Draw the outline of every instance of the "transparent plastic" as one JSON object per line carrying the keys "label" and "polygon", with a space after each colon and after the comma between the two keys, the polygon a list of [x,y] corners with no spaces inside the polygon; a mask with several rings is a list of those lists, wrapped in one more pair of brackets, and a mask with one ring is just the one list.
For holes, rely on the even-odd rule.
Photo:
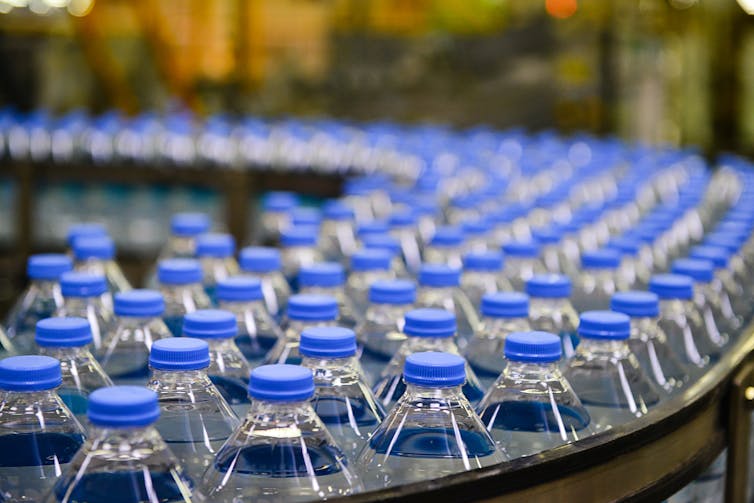
{"label": "transparent plastic", "polygon": [[673,352],[687,367],[692,374],[692,378],[698,377],[711,362],[710,354],[706,353],[702,337],[706,330],[705,323],[692,301],[686,301],[679,299],[662,299],[660,303],[660,317],[658,323],[659,328],[667,335],[669,344]]}
{"label": "transparent plastic", "polygon": [[194,237],[180,236],[170,236],[165,248],[160,255],[159,260],[171,258],[194,258],[196,254],[196,240]]}
{"label": "transparent plastic", "polygon": [[446,310],[455,314],[457,323],[457,333],[459,346],[464,347],[473,334],[479,324],[479,317],[473,305],[461,288],[457,287],[442,287],[420,286],[417,292],[416,307],[427,308],[438,308]]}
{"label": "transparent plastic", "polygon": [[286,363],[291,364],[300,364],[301,360],[301,356],[299,351],[300,337],[301,332],[306,328],[326,326],[336,326],[335,320],[305,322],[296,320],[288,320],[286,324],[282,327],[283,335],[276,343],[267,355],[264,363],[271,364],[282,364]]}
{"label": "transparent plastic", "polygon": [[132,287],[118,264],[113,260],[105,260],[97,258],[91,258],[75,262],[74,267],[76,271],[100,275],[105,277],[108,289],[111,294],[131,290]]}
{"label": "transparent plastic", "polygon": [[528,318],[495,318],[484,316],[477,330],[465,350],[465,357],[469,364],[476,374],[485,389],[494,383],[500,375],[505,367],[504,350],[506,336],[511,333],[518,332],[526,332],[532,330]]}
{"label": "transparent plastic", "polygon": [[533,258],[506,256],[502,276],[515,291],[525,291],[525,286],[527,281],[537,274],[541,274],[546,272],[544,267],[538,258]]}
{"label": "transparent plastic", "polygon": [[422,262],[422,257],[421,252],[422,248],[419,243],[419,238],[417,234],[417,229],[413,227],[403,227],[390,229],[390,234],[396,238],[400,244],[401,252],[409,271],[416,273],[419,269]]}
{"label": "transparent plastic", "polygon": [[367,311],[363,322],[355,329],[357,340],[361,349],[361,364],[370,383],[376,381],[385,365],[393,356],[406,339],[403,329],[405,313],[415,308],[412,304],[395,305],[391,304],[371,304]]}
{"label": "transparent plastic", "polygon": [[352,221],[335,220],[325,219],[322,223],[320,233],[320,249],[324,258],[329,261],[343,262],[357,249],[357,242]]}
{"label": "transparent plastic", "polygon": [[430,244],[424,248],[424,263],[435,264],[443,264],[458,269],[462,268],[463,262],[462,258],[463,250],[460,246],[456,247],[434,246]]}
{"label": "transparent plastic", "polygon": [[369,304],[368,295],[371,284],[377,281],[390,280],[395,279],[397,274],[392,270],[369,270],[365,271],[354,271],[349,274],[345,288],[346,296],[350,299],[363,322],[363,317],[368,308]]}
{"label": "transparent plastic", "polygon": [[608,310],[610,307],[610,301],[612,297],[618,290],[617,273],[617,269],[597,268],[586,268],[581,270],[573,284],[573,291],[571,297],[571,303],[576,312],[582,312],[594,310]]}
{"label": "transparent plastic", "polygon": [[252,366],[256,366],[262,362],[267,354],[279,339],[283,337],[283,332],[277,323],[268,312],[263,301],[240,302],[220,301],[219,308],[233,313],[236,317],[238,325],[238,334],[235,338],[235,343]]}
{"label": "transparent plastic", "polygon": [[480,271],[474,270],[472,271],[464,271],[461,276],[461,289],[474,307],[477,312],[480,308],[482,296],[487,293],[493,293],[499,291],[508,291],[513,290],[511,286],[500,274],[493,271]]}
{"label": "transparent plastic", "polygon": [[336,322],[338,326],[354,329],[361,321],[363,317],[357,308],[352,298],[346,294],[346,291],[343,286],[335,287],[309,287],[301,288],[300,294],[321,295],[332,297],[336,299],[338,306],[338,316]]}
{"label": "transparent plastic", "polygon": [[577,328],[580,320],[577,313],[567,298],[541,298],[531,297],[530,302],[530,322],[533,330],[549,332],[560,336],[563,344],[563,358],[567,359],[573,356],[579,343],[579,338],[577,334]]}
{"label": "transparent plastic", "polygon": [[6,320],[6,334],[18,352],[22,354],[32,353],[36,348],[34,340],[36,323],[41,320],[53,316],[58,309],[62,307],[63,301],[60,285],[57,281],[41,280],[34,280],[24,292],[11,310]]}
{"label": "transparent plastic", "polygon": [[197,310],[209,308],[211,305],[211,301],[200,284],[189,284],[185,285],[164,285],[159,288],[164,298],[165,308],[162,318],[170,331],[175,336],[181,336],[183,331],[183,319],[185,314],[193,312]]}
{"label": "transparent plastic", "polygon": [[530,455],[587,437],[594,433],[589,414],[559,369],[557,362],[538,363],[509,361],[500,376],[488,390],[476,409],[483,423],[499,447],[512,459]]}
{"label": "transparent plastic", "polygon": [[108,333],[114,329],[116,323],[109,294],[95,297],[69,297],[65,298],[63,304],[55,313],[55,317],[80,317],[88,320],[91,328],[93,346],[96,351],[100,348]]}
{"label": "transparent plastic", "polygon": [[260,233],[258,241],[262,243],[277,243],[279,240],[280,234],[290,223],[290,219],[287,212],[270,211],[268,210],[262,213],[260,220]]}
{"label": "transparent plastic", "polygon": [[260,274],[245,272],[247,274],[257,277],[262,281],[262,292],[264,297],[264,301],[268,311],[278,322],[282,318],[287,306],[288,300],[291,295],[291,289],[283,274],[279,270],[266,273]]}
{"label": "transparent plastic", "polygon": [[251,368],[244,356],[236,345],[234,339],[205,339],[209,346],[210,358],[210,365],[207,370],[210,379],[230,405],[238,417],[243,417],[249,406],[249,400],[247,389]]}
{"label": "transparent plastic", "polygon": [[298,273],[301,267],[323,261],[324,259],[322,255],[316,247],[312,246],[300,246],[288,246],[281,249],[282,272],[288,283],[295,289],[297,288],[297,279]]}
{"label": "transparent plastic", "polygon": [[201,265],[203,273],[203,278],[202,282],[204,290],[211,302],[216,302],[216,297],[215,292],[217,283],[233,276],[240,274],[240,268],[234,257],[201,257],[199,261]]}
{"label": "transparent plastic", "polygon": [[659,318],[647,317],[631,317],[631,333],[628,343],[630,350],[637,358],[643,370],[656,386],[668,393],[673,393],[688,385],[690,378],[690,371],[671,347],[667,336],[659,325]]}

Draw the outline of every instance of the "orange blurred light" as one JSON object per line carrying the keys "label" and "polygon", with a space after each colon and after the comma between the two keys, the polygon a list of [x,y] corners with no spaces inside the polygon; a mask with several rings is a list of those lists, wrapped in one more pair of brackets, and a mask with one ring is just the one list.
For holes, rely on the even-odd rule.
{"label": "orange blurred light", "polygon": [[565,19],[570,17],[578,10],[578,4],[577,0],[545,0],[545,5],[547,13],[553,17],[560,19]]}

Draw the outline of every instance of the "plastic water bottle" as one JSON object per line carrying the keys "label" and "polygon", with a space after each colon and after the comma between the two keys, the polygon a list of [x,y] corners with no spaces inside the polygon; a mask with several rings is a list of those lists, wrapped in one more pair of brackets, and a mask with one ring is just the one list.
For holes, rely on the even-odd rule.
{"label": "plastic water bottle", "polygon": [[208,377],[207,370],[210,364],[209,346],[206,341],[187,337],[156,340],[151,349],[149,361],[151,372],[148,387],[157,394],[160,407],[160,417],[155,426],[159,433],[188,475],[193,480],[198,482],[204,472],[212,463],[223,444],[240,423],[230,406]]}
{"label": "plastic water bottle", "polygon": [[647,287],[651,274],[651,268],[647,266],[651,263],[651,251],[650,254],[650,260],[643,260],[641,256],[643,252],[641,242],[637,239],[629,235],[613,238],[608,242],[607,247],[618,251],[621,256],[621,260],[617,276],[618,290],[641,289]]}
{"label": "plastic water bottle", "polygon": [[591,310],[609,310],[610,300],[619,288],[618,275],[621,258],[619,251],[607,248],[597,250],[586,251],[581,254],[581,270],[573,287],[572,304],[578,313]]}
{"label": "plastic water bottle", "polygon": [[354,252],[350,258],[351,271],[348,277],[345,289],[347,297],[352,299],[354,305],[362,319],[369,303],[369,289],[372,284],[377,281],[390,280],[395,278],[395,274],[391,269],[392,253],[383,249],[361,249]]}
{"label": "plastic water bottle", "polygon": [[534,275],[526,284],[526,292],[530,298],[530,320],[531,326],[534,330],[554,333],[560,336],[563,344],[563,356],[567,359],[572,357],[579,342],[577,333],[578,315],[569,300],[572,289],[572,282],[567,276],[552,274]]}
{"label": "plastic water bottle", "polygon": [[209,217],[203,213],[178,213],[172,216],[170,225],[171,229],[171,235],[165,248],[160,255],[161,259],[174,258],[193,258],[196,254],[196,238],[201,235],[209,231],[211,224]]}
{"label": "plastic water bottle", "polygon": [[299,294],[291,297],[287,307],[287,319],[281,328],[283,329],[283,337],[278,340],[266,357],[266,363],[280,363],[299,364],[301,359],[299,351],[300,334],[305,328],[320,326],[335,326],[338,313],[338,308],[336,298],[330,296]]}
{"label": "plastic water bottle", "polygon": [[[403,329],[406,339],[383,369],[379,378],[373,388],[376,396],[383,406],[388,408],[402,396],[406,389],[403,379],[403,370],[406,359],[411,354],[428,351],[437,351],[454,354],[460,354],[453,338],[456,332],[456,318],[452,312],[433,308],[424,308],[407,312]],[[475,403],[481,399],[484,393],[480,383],[471,367],[466,362],[466,374],[463,386],[463,393],[470,402]]]}
{"label": "plastic water bottle", "polygon": [[158,265],[158,278],[160,285],[160,290],[164,298],[165,306],[163,320],[174,336],[181,336],[184,316],[199,309],[205,309],[210,307],[211,303],[202,286],[202,269],[198,260],[183,258],[161,260]]}
{"label": "plastic water bottle", "polygon": [[533,454],[584,438],[594,433],[589,414],[559,369],[558,362],[562,354],[560,338],[549,332],[512,332],[505,338],[504,349],[506,364],[501,375],[488,390],[477,409],[482,421],[499,447],[512,459]]}
{"label": "plastic water bottle", "polygon": [[34,351],[34,337],[36,324],[39,320],[51,317],[64,304],[59,282],[60,276],[72,269],[72,262],[68,256],[61,254],[41,254],[31,256],[27,263],[27,274],[31,282],[9,313],[6,323],[6,334],[16,350],[21,353],[29,353]]}
{"label": "plastic water bottle", "polygon": [[282,263],[279,250],[274,248],[254,247],[248,247],[241,250],[239,257],[239,262],[242,272],[259,278],[262,282],[262,290],[268,311],[277,321],[281,320],[286,310],[288,300],[291,295],[291,290],[289,285],[282,273]]}
{"label": "plastic water bottle", "polygon": [[69,251],[73,250],[75,241],[80,238],[92,238],[107,237],[108,235],[106,226],[99,222],[79,222],[68,226],[66,234],[66,243]]}
{"label": "plastic water bottle", "polygon": [[131,290],[131,286],[120,267],[114,260],[115,248],[112,238],[105,236],[98,237],[81,237],[73,240],[73,253],[75,261],[75,269],[81,272],[102,275],[106,278],[108,289],[112,294],[123,291]]}
{"label": "plastic water bottle", "polygon": [[56,389],[62,382],[60,363],[53,358],[45,356],[16,356],[0,360],[0,446],[3,458],[0,470],[0,495],[3,501],[40,501],[56,482],[84,442],[84,430],[56,393]]}
{"label": "plastic water bottle", "polygon": [[459,344],[463,347],[472,336],[479,323],[479,318],[473,305],[460,287],[460,270],[444,264],[423,264],[420,269],[418,278],[419,288],[417,295],[417,306],[422,307],[444,309],[455,314],[457,322],[457,331],[459,338]]}
{"label": "plastic water bottle", "polygon": [[579,328],[581,343],[572,358],[567,361],[563,374],[574,390],[589,413],[595,431],[600,432],[627,422],[644,415],[660,401],[660,393],[649,378],[643,371],[635,355],[631,352],[627,342],[630,336],[630,319],[626,314],[609,311],[589,311],[581,314]]}
{"label": "plastic water bottle", "polygon": [[660,316],[658,325],[667,336],[674,355],[678,356],[691,373],[691,378],[694,379],[703,373],[703,369],[710,364],[710,356],[704,353],[700,344],[703,333],[706,329],[702,318],[693,303],[693,281],[689,276],[670,274],[653,275],[649,284],[649,290],[657,295],[660,300]]}
{"label": "plastic water bottle", "polygon": [[483,295],[481,303],[481,322],[465,351],[465,357],[485,387],[489,387],[503,371],[506,362],[502,359],[507,335],[517,332],[526,332],[531,330],[529,319],[529,296],[516,292],[497,292]]}
{"label": "plastic water bottle", "polygon": [[673,393],[687,385],[690,379],[689,371],[679,357],[673,352],[666,334],[658,325],[659,317],[659,299],[657,295],[651,292],[633,291],[615,293],[611,301],[611,310],[628,315],[631,319],[631,334],[628,342],[629,348],[636,357],[645,373],[654,383],[657,387],[668,393]]}
{"label": "plastic water bottle", "polygon": [[81,317],[87,319],[90,325],[93,339],[92,343],[96,351],[100,348],[107,333],[114,328],[114,318],[112,310],[112,299],[107,289],[105,277],[101,275],[77,272],[67,272],[62,274],[60,280],[61,290],[64,300],[63,305],[55,312],[55,316],[64,317]]}
{"label": "plastic water bottle", "polygon": [[282,250],[281,254],[282,266],[282,271],[289,284],[294,291],[298,289],[298,278],[299,272],[302,266],[314,264],[323,260],[322,256],[318,249],[318,228],[310,226],[295,226],[285,229],[281,234],[281,240]]}
{"label": "plastic water bottle", "polygon": [[733,309],[734,300],[736,296],[741,296],[742,292],[736,281],[730,274],[729,267],[731,255],[728,250],[720,246],[705,245],[692,248],[689,256],[694,259],[709,261],[713,268],[713,277],[705,282],[700,282],[699,287],[713,311],[715,321],[719,329],[724,331],[730,336],[739,331],[743,325],[743,320]]}
{"label": "plastic water bottle", "polygon": [[262,280],[251,276],[238,276],[219,281],[216,291],[219,308],[233,313],[236,317],[238,328],[238,334],[235,339],[236,344],[246,358],[253,366],[261,362],[277,341],[283,337],[282,331],[277,323],[268,312],[264,300]]}
{"label": "plastic water bottle", "polygon": [[109,501],[130,502],[155,501],[191,503],[205,500],[180,466],[154,427],[160,413],[157,396],[154,392],[145,388],[132,386],[116,386],[99,389],[90,395],[88,417],[91,427],[89,437],[71,462],[68,469],[55,485],[53,492],[45,499],[46,503],[63,503]]}
{"label": "plastic water bottle", "polygon": [[374,281],[369,290],[369,297],[370,303],[363,320],[356,330],[358,343],[361,347],[361,364],[370,382],[375,382],[385,364],[389,361],[407,338],[403,332],[405,314],[415,308],[416,296],[416,287],[412,282],[405,280],[393,280],[389,281]]}
{"label": "plastic water bottle", "polygon": [[431,240],[424,251],[424,262],[427,264],[442,264],[456,269],[460,269],[464,263],[462,259],[464,239],[463,231],[458,227],[445,226],[437,228]]}
{"label": "plastic water bottle", "polygon": [[248,409],[249,402],[246,388],[251,370],[247,361],[235,343],[234,339],[238,333],[238,328],[235,315],[227,311],[212,309],[204,309],[187,314],[184,320],[183,332],[184,336],[206,340],[209,346],[210,358],[210,364],[207,372],[211,380],[239,417],[243,416]]}
{"label": "plastic water bottle", "polygon": [[[705,246],[695,247],[691,250],[691,257],[700,259],[709,260],[714,264],[714,278],[711,286],[721,298],[721,308],[724,312],[723,319],[718,320],[718,324],[732,334],[739,332],[750,315],[752,308],[752,297],[748,283],[749,268],[746,264],[743,247],[750,237],[750,231],[733,236],[716,232],[706,236]],[[729,310],[726,304],[730,304]]]}
{"label": "plastic water bottle", "polygon": [[114,295],[115,328],[107,333],[102,345],[96,355],[106,373],[117,384],[145,385],[149,376],[148,362],[151,345],[157,340],[172,337],[171,332],[161,318],[164,314],[165,304],[163,297],[159,292],[152,290],[137,290],[119,293]]}
{"label": "plastic water bottle", "polygon": [[527,281],[537,274],[541,274],[545,272],[544,267],[540,260],[540,244],[534,241],[510,241],[502,246],[505,257],[505,262],[503,272],[503,276],[515,291],[523,291]]}
{"label": "plastic water bottle", "polygon": [[202,266],[203,276],[202,282],[205,292],[212,302],[216,302],[215,290],[219,281],[239,274],[239,267],[234,257],[235,249],[235,240],[231,234],[211,233],[201,235],[196,238],[196,254]]}
{"label": "plastic water bottle", "polygon": [[416,273],[422,262],[421,247],[419,239],[417,215],[412,210],[395,211],[389,218],[390,233],[400,244],[401,253],[409,270]]}
{"label": "plastic water bottle", "polygon": [[326,260],[344,263],[356,250],[357,246],[357,242],[354,227],[354,211],[346,204],[339,201],[332,200],[326,202],[323,206],[323,212],[324,218],[320,232],[321,236],[321,241],[320,248]]}
{"label": "plastic water bottle", "polygon": [[378,428],[358,458],[356,466],[368,489],[376,489],[413,482],[431,480],[447,475],[501,463],[508,459],[497,447],[461,390],[467,374],[464,359],[457,355],[434,352],[423,352],[410,355],[406,360],[404,374],[406,391]]}
{"label": "plastic water bottle", "polygon": [[466,220],[461,223],[461,227],[464,237],[464,241],[462,246],[465,253],[482,253],[491,249],[492,235],[492,225],[487,219],[481,218],[474,218],[476,219]]}
{"label": "plastic water bottle", "polygon": [[362,318],[361,314],[357,309],[352,299],[346,295],[345,286],[345,270],[341,264],[334,262],[324,262],[303,266],[300,271],[298,281],[301,294],[325,295],[333,297],[337,300],[339,313],[337,324],[352,329],[359,323]]}
{"label": "plastic water bottle", "polygon": [[535,241],[541,245],[541,252],[542,262],[546,271],[550,273],[566,273],[570,271],[563,268],[562,264],[564,255],[561,251],[561,241],[564,235],[564,231],[561,227],[554,225],[532,229],[532,235]]}
{"label": "plastic water bottle", "polygon": [[461,288],[477,311],[479,309],[482,298],[485,294],[496,292],[500,290],[511,290],[512,288],[502,276],[503,262],[502,252],[487,251],[485,252],[469,252],[463,256],[463,272],[461,278]]}
{"label": "plastic water bottle", "polygon": [[290,212],[290,225],[294,227],[303,227],[308,226],[317,228],[319,230],[322,223],[322,211],[318,208],[301,206],[292,209]]}
{"label": "plastic water bottle", "polygon": [[304,330],[301,335],[300,351],[302,355],[302,366],[310,368],[314,376],[315,392],[312,402],[315,411],[350,461],[355,461],[356,457],[385,416],[385,412],[365,381],[356,353],[356,336],[352,330],[341,327],[317,327]]}
{"label": "plastic water bottle", "polygon": [[281,232],[290,225],[289,212],[298,205],[298,198],[294,193],[281,191],[279,192],[270,192],[266,194],[262,201],[263,212],[260,219],[260,233],[257,237],[256,241],[260,243],[271,244],[276,244],[279,240]]}
{"label": "plastic water bottle", "polygon": [[373,234],[365,236],[360,239],[365,249],[374,249],[387,250],[392,254],[391,269],[396,276],[400,278],[407,278],[410,276],[403,258],[401,245],[397,238],[387,233],[381,233],[379,234]]}
{"label": "plastic water bottle", "polygon": [[92,332],[88,321],[84,318],[62,317],[42,319],[37,323],[35,340],[39,348],[39,354],[54,358],[60,362],[62,383],[57,392],[70,411],[78,418],[83,426],[86,414],[88,397],[90,393],[99,388],[112,385],[111,380],[86,346],[92,343]]}
{"label": "plastic water bottle", "polygon": [[361,490],[361,484],[346,463],[343,451],[339,448],[311,405],[315,387],[311,370],[295,365],[268,365],[255,368],[250,376],[249,393],[252,398],[252,406],[241,425],[231,436],[218,454],[214,463],[205,474],[202,485],[210,500],[226,502],[262,499],[266,501],[294,502],[326,499],[353,494]]}

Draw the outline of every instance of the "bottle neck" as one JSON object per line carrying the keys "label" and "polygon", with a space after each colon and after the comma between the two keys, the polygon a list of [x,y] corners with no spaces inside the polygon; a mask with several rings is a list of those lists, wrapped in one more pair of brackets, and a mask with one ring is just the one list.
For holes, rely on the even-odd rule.
{"label": "bottle neck", "polygon": [[421,399],[458,400],[466,400],[463,396],[462,385],[442,387],[431,387],[423,386],[406,382],[406,393],[403,395],[409,399]]}
{"label": "bottle neck", "polygon": [[337,358],[331,357],[325,358],[319,357],[303,356],[301,366],[311,369],[314,374],[315,384],[322,385],[342,385],[351,384],[359,380],[359,362],[355,356]]}
{"label": "bottle neck", "polygon": [[40,347],[39,352],[40,355],[50,356],[59,360],[67,360],[94,359],[86,346],[80,346],[78,347]]}
{"label": "bottle neck", "polygon": [[207,367],[201,369],[187,370],[162,370],[151,368],[151,381],[155,381],[163,384],[174,383],[189,383],[200,382],[208,380]]}
{"label": "bottle neck", "polygon": [[616,340],[606,339],[598,339],[582,338],[577,348],[577,353],[581,354],[606,355],[624,357],[630,353],[627,343],[627,339]]}
{"label": "bottle neck", "polygon": [[453,336],[447,337],[431,337],[407,336],[406,342],[407,346],[411,352],[419,352],[423,350],[434,350],[444,352],[448,352],[457,354],[458,350],[455,344]]}
{"label": "bottle neck", "polygon": [[131,329],[139,329],[143,327],[147,326],[156,321],[160,321],[160,318],[154,317],[145,317],[123,316],[122,315],[118,317],[120,327]]}
{"label": "bottle neck", "polygon": [[507,377],[514,379],[519,378],[529,380],[533,377],[542,381],[552,380],[552,376],[559,376],[560,372],[558,366],[559,361],[549,362],[524,362],[507,360],[504,372]]}
{"label": "bottle neck", "polygon": [[237,315],[240,315],[250,311],[254,312],[266,309],[263,303],[265,301],[261,300],[241,301],[232,301],[222,300],[218,302],[218,308],[224,310],[231,312]]}

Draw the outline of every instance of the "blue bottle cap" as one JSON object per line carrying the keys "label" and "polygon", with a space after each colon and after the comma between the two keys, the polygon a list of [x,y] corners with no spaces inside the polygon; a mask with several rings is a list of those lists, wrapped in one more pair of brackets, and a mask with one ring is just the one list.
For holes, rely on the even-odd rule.
{"label": "blue bottle cap", "polygon": [[418,281],[421,286],[436,287],[456,287],[460,285],[460,270],[444,264],[421,264],[418,276]]}
{"label": "blue bottle cap", "polygon": [[218,281],[215,292],[216,296],[219,301],[237,302],[249,302],[261,300],[263,299],[262,285],[261,280],[255,277],[247,276],[235,276]]}
{"label": "blue bottle cap", "polygon": [[225,339],[235,337],[238,333],[237,321],[234,314],[227,311],[215,309],[203,309],[188,313],[184,316],[183,327],[183,334],[187,337],[193,337],[205,339]]}
{"label": "blue bottle cap", "polygon": [[241,250],[239,257],[239,264],[241,269],[248,272],[259,273],[266,273],[281,270],[281,259],[279,249],[268,247],[246,247]]}
{"label": "blue bottle cap", "polygon": [[693,298],[693,281],[691,277],[683,275],[673,274],[659,274],[651,277],[648,287],[650,291],[658,295],[659,298],[664,300],[677,299],[689,300]]}
{"label": "blue bottle cap", "polygon": [[370,249],[382,249],[387,250],[394,255],[401,255],[401,245],[398,239],[386,233],[379,233],[377,234],[371,234],[360,237],[361,240],[365,248]]}
{"label": "blue bottle cap", "polygon": [[159,283],[167,285],[183,285],[202,282],[202,271],[200,263],[196,259],[180,258],[174,258],[161,260],[158,265],[158,279]]}
{"label": "blue bottle cap", "polygon": [[481,300],[481,312],[483,316],[495,318],[527,318],[529,314],[529,299],[528,295],[517,292],[497,292],[493,293],[488,293],[484,294]]}
{"label": "blue bottle cap", "polygon": [[438,352],[421,352],[411,354],[406,358],[403,371],[405,381],[411,384],[428,387],[449,387],[462,385],[465,381],[465,360],[460,356],[454,354]]}
{"label": "blue bottle cap", "polygon": [[209,233],[198,236],[196,242],[196,253],[198,257],[210,257],[223,258],[232,257],[235,251],[235,240],[232,235],[223,233]]}
{"label": "blue bottle cap", "polygon": [[352,208],[343,202],[335,200],[329,200],[324,203],[322,207],[324,216],[326,219],[336,221],[350,221],[354,219],[354,212]]}
{"label": "blue bottle cap", "polygon": [[109,260],[113,258],[115,254],[115,248],[113,240],[107,236],[97,236],[95,237],[80,237],[75,239],[72,244],[74,256],[76,260],[97,259]]}
{"label": "blue bottle cap", "polygon": [[268,192],[263,198],[262,205],[264,210],[270,212],[277,212],[284,213],[294,208],[298,203],[298,196],[292,192],[276,191]]}
{"label": "blue bottle cap", "polygon": [[409,227],[415,225],[417,221],[417,218],[414,212],[410,210],[403,210],[401,211],[393,212],[389,219],[389,226],[392,228],[396,228]]}
{"label": "blue bottle cap", "polygon": [[367,249],[356,250],[351,257],[351,267],[352,271],[389,270],[394,254],[388,250],[382,249]]}
{"label": "blue bottle cap", "polygon": [[723,268],[727,267],[730,254],[726,249],[720,246],[710,245],[704,246],[696,246],[691,249],[689,255],[691,258],[708,260],[712,262],[715,268]]}
{"label": "blue bottle cap", "polygon": [[369,222],[365,222],[359,225],[357,231],[357,235],[361,240],[368,235],[389,233],[389,226],[386,221],[378,220],[374,220]]}
{"label": "blue bottle cap", "polygon": [[537,331],[530,331],[528,332],[515,332],[508,335],[505,340],[504,351],[505,357],[509,360],[518,362],[537,363],[543,363],[556,361],[560,359],[562,355],[562,350],[560,337],[549,332]]}
{"label": "blue bottle cap", "polygon": [[578,334],[585,338],[594,339],[621,340],[629,338],[630,334],[630,318],[626,314],[613,311],[588,311],[581,313],[578,330]]}
{"label": "blue bottle cap", "polygon": [[548,226],[546,227],[536,228],[532,230],[533,238],[541,244],[557,244],[562,240],[564,233],[562,228],[555,226]]}
{"label": "blue bottle cap", "polygon": [[279,402],[293,402],[307,400],[314,395],[314,383],[312,373],[310,369],[296,365],[284,364],[276,364],[274,365],[263,365],[252,370],[249,381],[248,392],[252,398],[261,400]]}
{"label": "blue bottle cap", "polygon": [[464,236],[479,236],[487,234],[492,228],[491,224],[488,220],[484,219],[476,219],[472,220],[469,220],[462,222],[461,227]]}
{"label": "blue bottle cap", "polygon": [[316,208],[306,207],[299,207],[291,210],[290,215],[291,222],[293,226],[320,226],[322,219],[322,212]]}
{"label": "blue bottle cap", "polygon": [[136,289],[128,291],[116,293],[114,297],[114,312],[117,316],[128,317],[159,317],[164,313],[165,307],[164,299],[160,291]]}
{"label": "blue bottle cap", "polygon": [[27,264],[27,274],[33,280],[41,280],[58,281],[62,274],[72,270],[72,261],[67,255],[61,254],[37,254],[29,257]]}
{"label": "blue bottle cap", "polygon": [[540,246],[536,241],[530,240],[532,241],[512,241],[507,243],[502,246],[503,252],[507,255],[512,257],[529,258],[537,258],[540,253]]}
{"label": "blue bottle cap", "polygon": [[503,256],[501,252],[489,251],[484,252],[470,252],[463,256],[463,269],[469,271],[500,271],[503,266]]}
{"label": "blue bottle cap", "polygon": [[691,258],[684,258],[673,261],[671,268],[671,273],[676,274],[685,275],[691,277],[695,282],[706,283],[711,281],[714,277],[714,264],[710,260]]}
{"label": "blue bottle cap", "polygon": [[423,337],[433,337],[442,338],[451,337],[455,334],[456,328],[456,319],[455,314],[442,309],[432,308],[423,308],[409,311],[405,315],[405,320],[403,332],[406,336]]}
{"label": "blue bottle cap", "polygon": [[598,250],[586,251],[581,255],[581,263],[583,268],[606,269],[614,269],[619,267],[621,258],[620,252],[616,250],[608,248]]}
{"label": "blue bottle cap", "polygon": [[107,290],[106,278],[102,275],[82,272],[69,271],[61,275],[60,280],[62,296],[67,297],[95,297],[104,294]]}
{"label": "blue bottle cap", "polygon": [[705,235],[705,239],[702,245],[711,246],[717,246],[725,248],[729,253],[731,255],[738,253],[740,249],[748,240],[749,234],[738,233],[723,231],[717,231]]}
{"label": "blue bottle cap", "polygon": [[206,368],[210,365],[209,347],[207,342],[201,339],[186,337],[170,337],[172,338],[160,339],[154,342],[151,347],[149,359],[149,366],[157,370],[179,371],[182,370],[196,370]]}
{"label": "blue bottle cap", "polygon": [[543,298],[566,298],[570,297],[572,288],[572,282],[567,276],[558,274],[542,274],[535,275],[526,282],[526,292],[530,297]]}
{"label": "blue bottle cap", "polygon": [[68,245],[72,246],[76,240],[82,237],[103,237],[108,235],[106,227],[102,223],[94,222],[86,222],[80,223],[73,224],[68,227],[66,240]]}
{"label": "blue bottle cap", "polygon": [[60,363],[57,359],[47,356],[25,355],[10,357],[0,360],[0,389],[8,391],[41,391],[55,388],[62,383],[62,376]]}
{"label": "blue bottle cap", "polygon": [[209,231],[211,223],[209,217],[203,213],[177,213],[172,216],[171,221],[171,231],[173,235],[183,237],[194,237]]}
{"label": "blue bottle cap", "polygon": [[90,324],[87,319],[76,317],[57,317],[40,320],[36,325],[35,342],[42,347],[79,347],[84,346],[92,342],[92,336]]}
{"label": "blue bottle cap", "polygon": [[338,308],[336,299],[330,296],[322,295],[298,294],[290,297],[287,307],[287,316],[290,320],[305,321],[334,321],[338,315]]}
{"label": "blue bottle cap", "polygon": [[430,246],[437,247],[458,247],[462,245],[464,240],[464,235],[462,230],[458,227],[446,226],[438,227],[430,242]]}
{"label": "blue bottle cap", "polygon": [[299,350],[302,355],[311,357],[328,358],[341,358],[355,356],[357,347],[355,333],[350,329],[342,327],[313,327],[303,330],[300,336],[300,343]]}
{"label": "blue bottle cap", "polygon": [[318,228],[313,226],[292,226],[280,232],[280,237],[281,245],[285,247],[308,246],[316,246],[318,238]]}
{"label": "blue bottle cap", "polygon": [[641,245],[641,241],[635,237],[628,235],[617,237],[610,240],[607,245],[607,248],[613,249],[618,251],[624,255],[636,255],[639,253]]}
{"label": "blue bottle cap", "polygon": [[156,422],[160,414],[158,398],[156,393],[144,387],[136,386],[111,386],[97,389],[89,395],[87,416],[92,425],[104,427],[115,428],[145,427]]}
{"label": "blue bottle cap", "polygon": [[383,304],[398,305],[413,304],[416,299],[416,287],[413,282],[405,280],[379,280],[372,283],[369,288],[369,302],[377,304]]}
{"label": "blue bottle cap", "polygon": [[345,283],[345,272],[343,266],[335,262],[323,262],[302,266],[299,272],[298,279],[300,287],[321,287],[325,288],[341,286]]}
{"label": "blue bottle cap", "polygon": [[623,313],[631,317],[655,317],[659,315],[659,298],[657,294],[651,292],[639,291],[616,292],[612,297],[610,307],[612,311]]}
{"label": "blue bottle cap", "polygon": [[715,228],[715,232],[730,232],[744,234],[749,234],[751,231],[751,221],[722,220]]}

